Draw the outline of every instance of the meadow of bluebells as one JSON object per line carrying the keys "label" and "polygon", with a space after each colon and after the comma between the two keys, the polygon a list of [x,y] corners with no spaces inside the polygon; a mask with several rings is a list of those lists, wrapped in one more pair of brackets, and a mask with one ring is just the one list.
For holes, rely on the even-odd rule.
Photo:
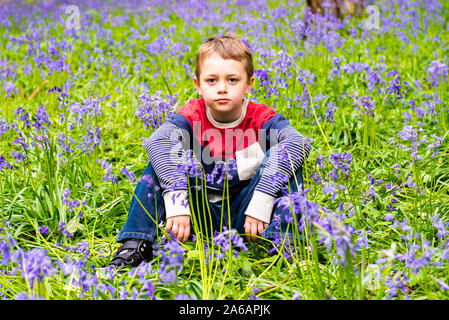
{"label": "meadow of bluebells", "polygon": [[[345,14],[340,21],[327,13],[314,16],[301,1],[173,2],[148,1],[78,1],[74,12],[67,9],[70,2],[48,0],[42,1],[9,1],[0,5],[0,299],[433,299],[449,298],[449,171],[447,142],[449,129],[449,89],[447,48],[449,8],[447,1],[365,1],[365,5],[374,5],[379,16]],[[286,191],[275,203],[287,212],[283,220],[274,215],[275,224],[287,223],[291,232],[254,243],[244,243],[233,228],[216,232],[210,241],[196,236],[182,245],[161,230],[155,243],[154,260],[119,274],[106,267],[118,245],[114,239],[124,223],[134,188],[140,180],[155,185],[150,176],[141,176],[148,160],[141,142],[196,94],[192,81],[196,49],[209,36],[228,32],[238,33],[254,53],[256,82],[249,96],[255,102],[268,104],[284,115],[309,141],[313,147],[303,168],[304,190],[295,194]],[[207,176],[188,152],[177,168],[184,178],[202,178],[207,181],[226,180],[226,163]],[[280,171],[272,179],[286,179]]]}

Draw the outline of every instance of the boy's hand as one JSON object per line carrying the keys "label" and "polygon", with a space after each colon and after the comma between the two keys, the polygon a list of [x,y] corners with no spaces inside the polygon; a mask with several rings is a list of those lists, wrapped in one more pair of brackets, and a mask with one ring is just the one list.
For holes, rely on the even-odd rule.
{"label": "boy's hand", "polygon": [[254,236],[256,236],[261,235],[263,231],[267,228],[269,224],[260,220],[257,219],[250,216],[246,216],[244,227],[247,239],[249,242],[253,241],[257,242],[258,238]]}
{"label": "boy's hand", "polygon": [[188,215],[178,215],[180,216],[176,216],[168,218],[167,221],[166,226],[164,230],[169,233],[171,230],[179,242],[185,243],[188,239],[190,235],[190,216]]}

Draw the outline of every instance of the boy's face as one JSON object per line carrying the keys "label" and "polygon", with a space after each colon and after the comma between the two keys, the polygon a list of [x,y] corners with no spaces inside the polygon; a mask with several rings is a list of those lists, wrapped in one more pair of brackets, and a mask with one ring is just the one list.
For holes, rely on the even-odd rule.
{"label": "boy's face", "polygon": [[223,59],[220,55],[213,53],[204,59],[201,65],[200,79],[194,78],[195,86],[199,94],[203,97],[211,115],[217,122],[231,122],[236,120],[240,117],[242,110],[242,100],[250,91],[255,78],[253,77],[248,81],[244,63],[237,60],[229,59]]}

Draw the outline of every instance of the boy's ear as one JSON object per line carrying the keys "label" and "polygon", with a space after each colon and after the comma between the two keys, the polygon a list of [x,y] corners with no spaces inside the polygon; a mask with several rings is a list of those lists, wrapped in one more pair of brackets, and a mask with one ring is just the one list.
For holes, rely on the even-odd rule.
{"label": "boy's ear", "polygon": [[202,91],[200,87],[198,79],[196,77],[196,76],[193,78],[196,89],[199,95],[202,96]]}
{"label": "boy's ear", "polygon": [[248,95],[250,92],[255,79],[253,75],[249,80],[248,82],[247,89],[245,91],[245,95]]}

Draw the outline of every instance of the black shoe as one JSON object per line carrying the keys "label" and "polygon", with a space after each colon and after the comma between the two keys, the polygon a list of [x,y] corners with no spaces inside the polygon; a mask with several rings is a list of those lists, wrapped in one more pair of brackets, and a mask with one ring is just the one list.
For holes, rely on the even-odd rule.
{"label": "black shoe", "polygon": [[153,251],[152,244],[148,241],[140,239],[127,239],[119,248],[115,254],[109,265],[116,269],[119,269],[125,266],[131,266],[136,267],[143,261],[147,262],[153,259]]}

